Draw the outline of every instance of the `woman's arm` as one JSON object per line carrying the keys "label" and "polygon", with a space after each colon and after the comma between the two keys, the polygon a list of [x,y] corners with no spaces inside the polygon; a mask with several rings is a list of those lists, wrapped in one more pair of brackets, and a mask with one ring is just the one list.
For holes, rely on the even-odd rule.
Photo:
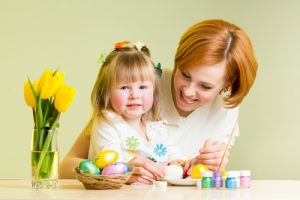
{"label": "woman's arm", "polygon": [[59,173],[59,178],[62,179],[71,179],[76,177],[73,174],[72,170],[79,165],[80,161],[88,158],[89,145],[90,143],[89,138],[84,135],[84,130],[77,139],[68,153],[65,157],[60,164]]}

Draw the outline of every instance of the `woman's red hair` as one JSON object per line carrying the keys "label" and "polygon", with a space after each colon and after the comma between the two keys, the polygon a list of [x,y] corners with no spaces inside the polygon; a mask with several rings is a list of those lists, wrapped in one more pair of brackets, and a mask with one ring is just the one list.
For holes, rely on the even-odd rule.
{"label": "woman's red hair", "polygon": [[254,54],[251,42],[249,38],[245,32],[235,25],[220,19],[213,19],[200,22],[189,28],[182,36],[179,43],[175,57],[175,67],[173,76],[177,69],[183,70],[197,66],[206,65],[214,65],[223,61],[225,61],[226,71],[226,86],[222,89],[225,91],[229,91],[230,95],[224,98],[224,100],[226,107],[231,108],[238,106],[249,91],[254,82],[256,75],[258,65],[256,60]]}

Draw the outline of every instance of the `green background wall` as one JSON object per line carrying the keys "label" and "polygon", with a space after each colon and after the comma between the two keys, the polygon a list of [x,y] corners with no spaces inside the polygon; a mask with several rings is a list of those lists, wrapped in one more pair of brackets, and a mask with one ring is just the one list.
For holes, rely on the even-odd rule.
{"label": "green background wall", "polygon": [[153,60],[172,67],[174,55],[180,35],[190,26],[198,21],[210,18],[222,18],[237,24],[248,33],[253,42],[259,64],[258,75],[254,87],[241,106],[240,121],[240,136],[231,152],[229,169],[251,169],[253,179],[300,179],[300,152],[299,148],[300,138],[300,91],[299,65],[300,49],[300,1],[254,0],[250,1],[236,0],[219,1],[215,0],[187,0],[183,1],[165,0],[141,1],[137,0],[117,1],[107,1],[93,0],[83,1],[74,0],[70,1],[56,0],[42,1],[0,0],[0,63],[1,75],[0,82],[1,100],[0,153],[1,163],[0,178],[30,178],[30,146],[33,123],[31,109],[25,105],[23,98],[23,82],[28,76],[37,80],[46,66],[55,69],[59,65],[64,73],[66,82],[76,87],[77,94],[71,108],[61,116],[61,127],[59,131],[60,159],[63,158],[88,120],[91,112],[89,98],[98,69],[97,59],[101,52],[109,52],[116,41],[125,40],[142,40],[152,49]]}

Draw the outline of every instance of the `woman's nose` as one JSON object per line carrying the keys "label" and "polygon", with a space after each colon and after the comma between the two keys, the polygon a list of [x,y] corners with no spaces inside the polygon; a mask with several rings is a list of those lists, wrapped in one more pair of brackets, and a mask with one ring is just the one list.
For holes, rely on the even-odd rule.
{"label": "woman's nose", "polygon": [[191,85],[188,85],[183,88],[183,92],[186,97],[190,97],[195,96],[196,92],[196,91],[194,86],[190,84]]}

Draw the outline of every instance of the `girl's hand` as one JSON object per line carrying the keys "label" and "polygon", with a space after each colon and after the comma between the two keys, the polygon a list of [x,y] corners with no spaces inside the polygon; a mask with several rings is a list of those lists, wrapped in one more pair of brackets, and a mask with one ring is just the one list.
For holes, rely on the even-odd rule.
{"label": "girl's hand", "polygon": [[133,174],[127,182],[129,184],[136,182],[144,183],[145,184],[152,184],[154,180],[155,181],[158,180],[162,180],[164,176],[164,171],[163,167],[149,159],[141,156],[136,156],[128,163],[129,167],[134,170]]}
{"label": "girl's hand", "polygon": [[[226,148],[226,144],[218,141],[206,140],[206,141],[202,149],[199,150],[199,155],[195,157],[195,159],[193,164],[200,163],[205,165],[212,171],[217,171],[221,162],[224,152]],[[229,152],[228,150],[225,154],[222,164],[222,166],[220,166],[220,170],[225,168],[228,162],[229,158]]]}
{"label": "girl's hand", "polygon": [[186,161],[185,160],[177,159],[178,160],[173,160],[168,163],[168,165],[175,165],[184,166],[184,165]]}

